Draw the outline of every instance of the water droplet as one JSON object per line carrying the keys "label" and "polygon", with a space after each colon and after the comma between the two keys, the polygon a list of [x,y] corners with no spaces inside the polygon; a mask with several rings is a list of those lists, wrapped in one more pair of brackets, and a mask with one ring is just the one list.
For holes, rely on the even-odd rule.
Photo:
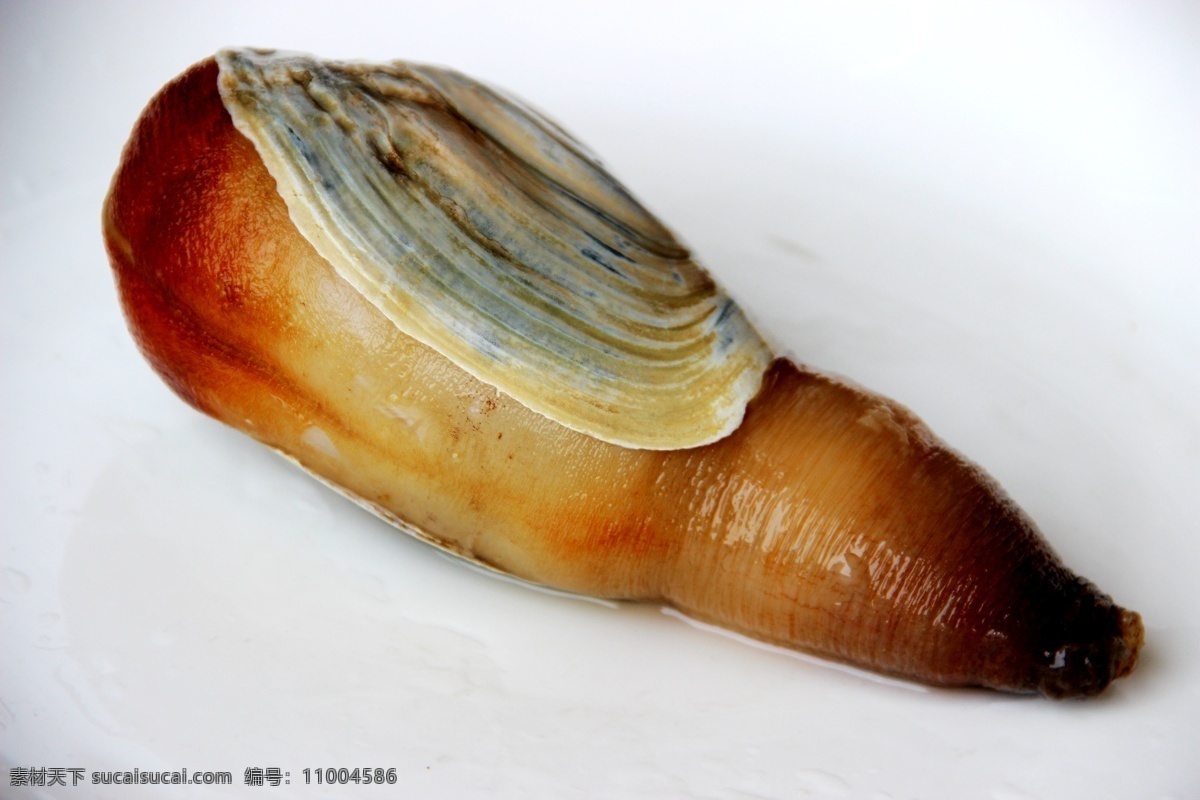
{"label": "water droplet", "polygon": [[328,435],[320,428],[314,426],[306,429],[300,436],[300,440],[308,446],[325,454],[336,458],[340,456],[336,447]]}
{"label": "water droplet", "polygon": [[870,575],[870,568],[865,558],[851,550],[832,557],[825,567],[830,571],[834,572],[846,579],[853,582],[869,579]]}
{"label": "water droplet", "polygon": [[424,438],[426,427],[423,423],[425,418],[423,412],[418,408],[390,402],[388,406],[380,406],[380,410],[385,414],[397,420],[414,429],[419,438]]}
{"label": "water droplet", "polygon": [[1052,662],[1049,667],[1052,670],[1062,669],[1066,667],[1067,647],[1063,647],[1055,651]]}
{"label": "water droplet", "polygon": [[830,559],[826,566],[827,570],[837,573],[844,577],[850,577],[851,573],[850,567],[847,562],[845,554],[840,554]]}

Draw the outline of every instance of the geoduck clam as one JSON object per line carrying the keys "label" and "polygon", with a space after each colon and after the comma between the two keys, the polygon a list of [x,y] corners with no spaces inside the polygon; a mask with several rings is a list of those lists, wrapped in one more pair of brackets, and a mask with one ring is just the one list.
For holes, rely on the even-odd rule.
{"label": "geoduck clam", "polygon": [[228,50],[191,68],[153,99],[136,126],[104,208],[104,230],[123,306],[138,345],[159,374],[189,404],[257,438],[392,523],[451,552],[527,580],[595,596],[668,602],[690,615],[767,640],[937,685],[979,685],[1057,697],[1095,694],[1133,668],[1143,637],[1141,621],[1062,565],[1031,522],[986,474],[941,443],[912,413],[884,398],[776,357],[737,307],[664,227],[566,133],[518,100],[452,71],[397,62],[381,65],[337,63],[270,51]]}

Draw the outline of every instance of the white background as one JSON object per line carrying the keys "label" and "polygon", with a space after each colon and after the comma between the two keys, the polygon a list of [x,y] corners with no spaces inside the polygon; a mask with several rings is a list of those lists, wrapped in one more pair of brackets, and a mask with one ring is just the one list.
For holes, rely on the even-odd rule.
{"label": "white background", "polygon": [[[133,5],[4,1],[0,8],[0,631],[0,794],[22,797],[892,798],[1141,798],[1200,797],[1200,419],[1200,14],[1192,3],[618,3],[385,3]],[[1061,702],[891,683],[703,630],[653,607],[610,606],[545,594],[473,572],[398,534],[244,438],[193,412],[168,392],[137,354],[120,315],[99,232],[99,205],[139,109],[171,77],[225,44],[299,48],[334,58],[407,59],[446,64],[515,91],[566,124],[682,236],[779,345],[805,362],[850,376],[911,406],[947,440],[987,467],[1036,519],[1067,563],[1145,617],[1149,638],[1139,670],[1095,701]],[[8,767],[231,770],[234,788],[8,790]],[[401,788],[303,786],[302,768],[396,766]],[[288,787],[243,788],[242,772],[251,765],[289,770]]]}

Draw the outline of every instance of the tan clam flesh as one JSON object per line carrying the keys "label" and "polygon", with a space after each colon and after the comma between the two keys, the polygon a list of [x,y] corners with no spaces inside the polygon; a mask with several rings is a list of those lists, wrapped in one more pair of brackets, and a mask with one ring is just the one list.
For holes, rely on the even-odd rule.
{"label": "tan clam flesh", "polygon": [[739,310],[666,230],[564,132],[513,98],[449,70],[405,64],[362,65],[264,51],[228,50],[197,64],[166,86],[144,110],[125,150],[103,210],[104,235],[121,302],[136,343],[154,368],[185,402],[261,441],[401,529],[458,555],[528,581],[592,596],[666,602],[687,614],[772,642],[936,685],[972,685],[1058,697],[1094,695],[1133,670],[1145,637],[1142,619],[1063,565],[1030,519],[989,475],[942,442],[910,410],[859,387],[773,356]]}

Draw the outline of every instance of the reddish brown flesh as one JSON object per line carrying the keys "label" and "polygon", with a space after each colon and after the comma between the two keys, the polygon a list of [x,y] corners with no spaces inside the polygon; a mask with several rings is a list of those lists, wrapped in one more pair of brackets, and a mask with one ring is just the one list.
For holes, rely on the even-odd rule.
{"label": "reddish brown flesh", "polygon": [[193,67],[154,98],[134,130],[104,209],[105,234],[124,309],[138,345],[159,374],[191,405],[299,459],[305,466],[456,550],[519,576],[577,592],[612,597],[664,600],[695,616],[769,640],[932,684],[985,686],[1059,696],[1093,694],[1132,669],[1142,637],[1141,621],[1061,565],[1029,521],[985,474],[942,445],[912,414],[888,400],[781,360],[774,364],[739,430],[714,445],[683,451],[630,451],[566,429],[522,407],[399,331],[343,281],[299,234],[253,146],[234,129],[217,93],[217,66],[210,60]]}

